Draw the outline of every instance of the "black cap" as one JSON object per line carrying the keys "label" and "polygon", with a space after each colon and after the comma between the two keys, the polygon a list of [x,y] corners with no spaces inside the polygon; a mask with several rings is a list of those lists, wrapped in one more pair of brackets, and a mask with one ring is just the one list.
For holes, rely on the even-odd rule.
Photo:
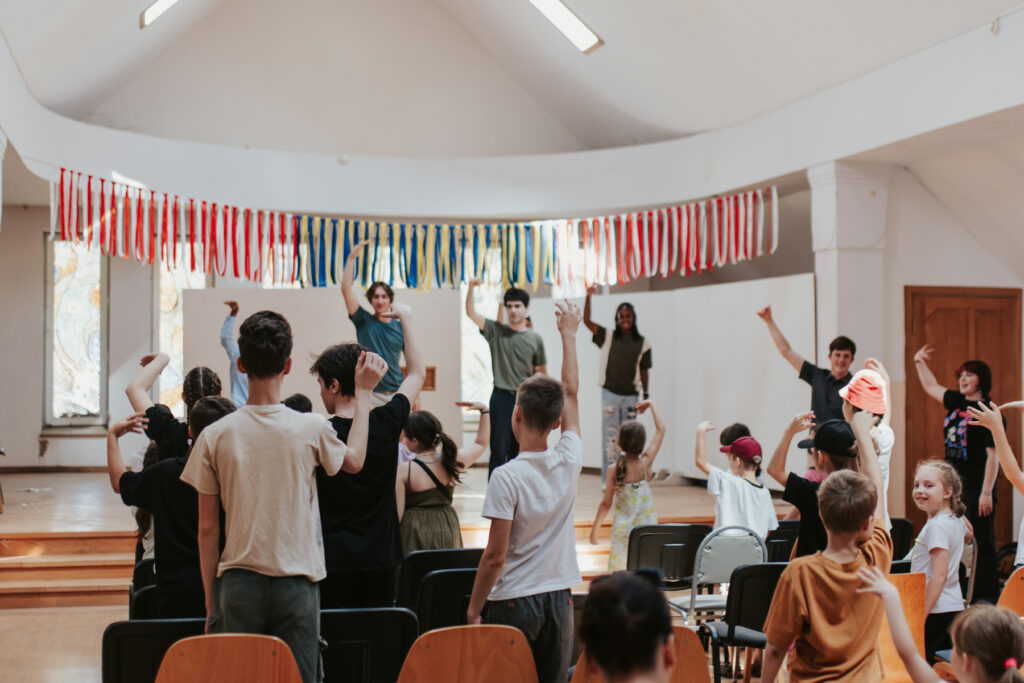
{"label": "black cap", "polygon": [[851,427],[845,420],[833,419],[818,425],[813,440],[813,444],[816,449],[832,455],[847,456],[849,451],[855,444],[856,440]]}
{"label": "black cap", "polygon": [[799,441],[797,445],[798,448],[810,451],[814,446],[814,438],[809,438]]}

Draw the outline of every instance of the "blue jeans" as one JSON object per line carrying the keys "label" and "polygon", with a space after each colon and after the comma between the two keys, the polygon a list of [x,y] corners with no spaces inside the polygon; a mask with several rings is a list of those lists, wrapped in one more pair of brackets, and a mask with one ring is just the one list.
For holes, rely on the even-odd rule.
{"label": "blue jeans", "polygon": [[214,582],[213,607],[209,620],[210,633],[259,633],[278,637],[288,645],[296,661],[304,683],[316,683],[323,679],[319,648],[320,640],[320,610],[318,585],[301,576],[273,577],[242,569],[229,569]]}
{"label": "blue jeans", "polygon": [[563,683],[567,680],[573,645],[573,611],[571,590],[565,589],[507,600],[487,601],[483,620],[489,624],[498,624],[516,627],[524,633],[532,651],[540,683]]}
{"label": "blue jeans", "polygon": [[519,445],[512,431],[511,419],[515,407],[516,393],[494,387],[489,403],[491,420],[490,450],[488,480],[496,468],[515,458],[519,451]]}
{"label": "blue jeans", "polygon": [[607,469],[610,465],[614,465],[620,454],[617,442],[617,433],[620,426],[623,422],[636,419],[635,405],[639,399],[637,395],[620,395],[602,388],[602,420],[603,432],[605,436],[604,453],[601,459],[601,472],[602,482],[605,481]]}

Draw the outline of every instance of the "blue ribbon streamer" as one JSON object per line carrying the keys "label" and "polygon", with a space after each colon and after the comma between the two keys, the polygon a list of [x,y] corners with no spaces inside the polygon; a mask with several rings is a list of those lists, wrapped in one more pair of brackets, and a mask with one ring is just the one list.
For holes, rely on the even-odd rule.
{"label": "blue ribbon streamer", "polygon": [[369,274],[371,281],[375,278],[377,271],[377,264],[379,240],[380,224],[375,222],[375,232],[373,248],[373,257]]}
{"label": "blue ribbon streamer", "polygon": [[391,224],[388,224],[388,243],[390,259],[389,268],[389,285],[393,287],[395,279],[395,262],[394,239],[394,235],[395,225]]}
{"label": "blue ribbon streamer", "polygon": [[533,231],[531,226],[527,224],[525,231],[525,242],[524,247],[526,254],[526,280],[531,283],[534,281],[533,262]]}
{"label": "blue ribbon streamer", "polygon": [[332,278],[337,274],[337,253],[338,237],[337,233],[338,229],[338,219],[331,219],[332,225],[331,253],[330,266],[330,270]]}

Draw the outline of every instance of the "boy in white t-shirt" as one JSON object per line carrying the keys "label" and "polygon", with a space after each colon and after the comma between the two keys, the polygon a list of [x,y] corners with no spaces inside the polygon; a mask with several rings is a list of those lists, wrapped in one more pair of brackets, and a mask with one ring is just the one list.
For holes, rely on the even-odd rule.
{"label": "boy in white t-shirt", "polygon": [[[201,432],[180,478],[199,492],[198,545],[209,632],[262,633],[279,637],[290,647],[305,683],[312,683],[319,679],[319,581],[326,576],[315,473],[318,464],[330,472],[360,470],[365,459],[371,391],[387,369],[382,358],[368,352],[360,360],[355,373],[357,409],[347,445],[339,440],[332,426],[320,415],[297,412],[280,403],[281,382],[291,368],[292,330],[284,317],[271,311],[256,312],[240,326],[238,368],[250,378],[247,403]],[[226,537],[223,552],[219,552],[219,508],[224,504]]]}
{"label": "boy in white t-shirt", "polygon": [[[576,333],[582,318],[579,308],[569,303],[557,304],[556,318],[563,349],[562,383],[539,373],[521,383],[512,417],[512,430],[521,447],[518,457],[493,471],[482,512],[491,522],[488,542],[479,566],[467,614],[468,624],[491,623],[515,626],[523,632],[531,646],[540,682],[566,681],[573,641],[572,587],[582,582],[576,559],[573,509],[582,462],[582,445],[579,434],[578,383]],[[560,425],[563,434],[554,448],[547,449],[548,433]]]}
{"label": "boy in white t-shirt", "polygon": [[743,436],[720,448],[721,452],[727,454],[729,462],[729,472],[708,464],[703,446],[705,434],[714,428],[708,420],[698,425],[698,446],[695,452],[695,465],[708,476],[707,489],[709,494],[715,496],[715,528],[730,526],[744,526],[758,534],[762,540],[766,538],[769,531],[778,528],[778,522],[770,492],[758,479],[761,473],[762,451],[761,446],[753,437]]}

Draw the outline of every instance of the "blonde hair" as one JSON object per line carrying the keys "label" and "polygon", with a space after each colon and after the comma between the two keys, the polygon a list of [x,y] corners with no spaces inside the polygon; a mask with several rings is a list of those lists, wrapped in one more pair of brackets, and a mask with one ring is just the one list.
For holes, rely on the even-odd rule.
{"label": "blonde hair", "polygon": [[915,478],[920,470],[925,467],[930,467],[939,471],[941,482],[944,488],[952,489],[952,494],[949,501],[949,507],[954,516],[961,517],[966,513],[966,506],[962,499],[963,487],[960,475],[951,464],[943,460],[931,459],[919,462],[915,470]]}
{"label": "blonde hair", "polygon": [[1024,628],[1019,617],[1009,609],[985,604],[980,604],[969,608],[958,615],[949,628],[955,650],[976,658],[988,679],[1002,683],[1024,683],[1024,678],[1018,670],[1019,665],[1024,664]]}

